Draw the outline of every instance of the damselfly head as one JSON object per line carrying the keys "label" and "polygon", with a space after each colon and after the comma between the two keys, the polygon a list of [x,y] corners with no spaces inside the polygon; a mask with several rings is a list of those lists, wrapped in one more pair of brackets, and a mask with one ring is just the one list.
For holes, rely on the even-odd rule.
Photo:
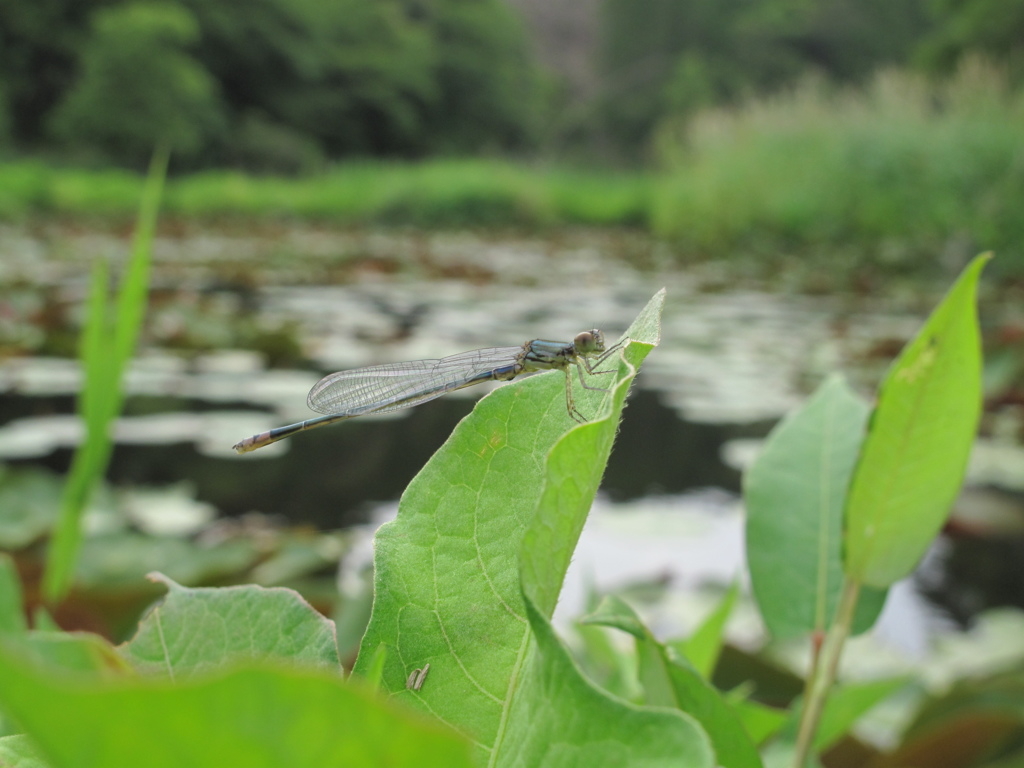
{"label": "damselfly head", "polygon": [[574,339],[574,344],[577,354],[584,355],[600,354],[605,351],[604,337],[602,331],[593,328],[592,330],[579,333]]}

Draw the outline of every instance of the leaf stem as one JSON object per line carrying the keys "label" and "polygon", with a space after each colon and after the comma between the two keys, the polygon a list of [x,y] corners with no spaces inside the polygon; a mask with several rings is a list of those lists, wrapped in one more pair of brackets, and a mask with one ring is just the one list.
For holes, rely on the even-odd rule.
{"label": "leaf stem", "polygon": [[801,715],[793,763],[793,768],[803,768],[812,750],[814,739],[829,692],[834,684],[843,647],[850,633],[861,584],[848,578],[844,580],[834,622],[828,632],[813,669],[812,676]]}

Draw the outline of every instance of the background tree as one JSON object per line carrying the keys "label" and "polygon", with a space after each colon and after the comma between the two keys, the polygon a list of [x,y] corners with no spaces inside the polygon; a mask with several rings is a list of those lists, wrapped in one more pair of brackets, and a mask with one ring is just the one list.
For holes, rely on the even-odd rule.
{"label": "background tree", "polygon": [[98,9],[93,15],[92,32],[81,53],[81,74],[49,117],[52,133],[68,145],[101,153],[105,158],[141,164],[145,162],[160,141],[185,157],[199,153],[224,126],[217,86],[211,75],[185,50],[199,36],[199,28],[188,10],[175,4],[146,2]]}
{"label": "background tree", "polygon": [[626,155],[635,157],[647,147],[652,130],[663,117],[684,114],[705,105],[726,103],[760,92],[772,91],[812,71],[838,82],[859,81],[881,66],[909,61],[913,47],[929,28],[926,0],[892,3],[885,0],[766,0],[754,3],[738,0],[605,0],[603,7],[600,66],[605,78],[600,123]]}
{"label": "background tree", "polygon": [[922,43],[918,52],[919,60],[931,70],[946,73],[952,71],[962,56],[969,53],[982,54],[1007,66],[1014,79],[1019,82],[1024,78],[1024,0],[935,0],[932,10],[936,23],[933,31]]}

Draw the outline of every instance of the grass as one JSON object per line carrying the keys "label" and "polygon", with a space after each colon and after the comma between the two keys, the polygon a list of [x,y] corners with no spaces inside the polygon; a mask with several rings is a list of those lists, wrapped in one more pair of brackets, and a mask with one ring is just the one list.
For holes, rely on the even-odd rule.
{"label": "grass", "polygon": [[741,249],[756,241],[781,250],[821,250],[858,244],[865,258],[914,268],[933,263],[937,256],[954,248],[959,264],[981,249],[997,250],[1004,269],[1012,262],[1018,275],[1024,271],[1024,148],[1019,127],[1024,123],[1024,93],[1011,91],[998,71],[974,60],[947,82],[937,84],[904,72],[882,73],[864,90],[834,92],[819,82],[807,82],[787,93],[751,102],[736,109],[704,113],[683,130],[663,136],[662,146],[669,169],[654,198],[650,221],[653,232],[717,254]]}
{"label": "grass", "polygon": [[167,161],[167,151],[157,150],[142,194],[131,257],[115,299],[111,299],[107,261],[99,260],[94,266],[81,352],[84,383],[79,399],[79,410],[85,429],[85,438],[76,449],[62,498],[60,512],[48,553],[42,592],[49,603],[55,604],[65,597],[71,586],[75,567],[83,540],[82,517],[93,491],[104,475],[113,447],[111,428],[123,405],[122,375],[133,353],[147,305],[152,245]]}
{"label": "grass", "polygon": [[[346,225],[379,224],[432,228],[573,225],[634,225],[643,223],[654,181],[645,174],[539,168],[497,160],[463,159],[400,164],[379,161],[342,164],[323,174],[301,178],[257,177],[234,171],[209,171],[168,180],[164,209],[167,214],[194,218],[273,217],[321,220]],[[131,217],[142,188],[142,178],[124,171],[65,169],[25,160],[0,166],[0,219],[15,219],[29,215],[104,216]]]}

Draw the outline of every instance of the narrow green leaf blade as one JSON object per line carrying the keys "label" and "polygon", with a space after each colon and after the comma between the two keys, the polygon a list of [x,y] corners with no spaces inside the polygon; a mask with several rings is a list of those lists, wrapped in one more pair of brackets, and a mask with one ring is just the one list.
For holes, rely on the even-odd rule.
{"label": "narrow green leaf blade", "polygon": [[789,717],[786,711],[777,709],[752,700],[740,700],[730,699],[730,703],[754,744],[759,746],[779,732],[785,725]]}
{"label": "narrow green leaf blade", "polygon": [[[863,439],[869,408],[837,375],[826,380],[802,408],[786,417],[770,434],[760,455],[744,476],[744,497],[747,509],[746,548],[754,595],[769,631],[779,639],[826,631],[832,622],[842,583],[842,514],[849,483]],[[870,626],[880,611],[886,594],[868,590],[862,596],[854,629],[856,633]]]}
{"label": "narrow green leaf blade", "polygon": [[718,660],[725,638],[725,626],[739,596],[739,581],[734,581],[719,603],[694,632],[686,639],[668,644],[683,655],[700,675],[706,680],[710,679]]}
{"label": "narrow green leaf blade", "polygon": [[882,589],[911,572],[939,530],[961,485],[981,410],[981,351],[976,306],[977,282],[990,256],[985,253],[972,261],[911,343],[904,350],[885,378],[851,485],[846,510],[846,540],[845,569],[851,579]]}
{"label": "narrow green leaf blade", "polygon": [[218,588],[186,588],[159,574],[150,577],[169,586],[169,594],[144,617],[135,636],[121,648],[123,653],[139,671],[178,679],[245,660],[273,660],[288,661],[339,673],[341,669],[337,649],[334,624],[319,613],[292,589],[246,585]]}
{"label": "narrow green leaf blade", "polygon": [[861,717],[874,707],[911,683],[911,678],[901,677],[838,685],[832,690],[826,703],[815,739],[815,751],[824,751],[837,742],[850,730]]}
{"label": "narrow green leaf blade", "polygon": [[85,381],[79,408],[86,427],[85,441],[76,451],[62,501],[60,516],[52,540],[43,581],[43,592],[49,602],[58,602],[69,590],[82,539],[81,518],[95,484],[105,471],[112,448],[110,425],[120,411],[123,399],[122,374],[133,352],[145,312],[153,236],[167,165],[167,151],[158,149],[151,164],[140,207],[132,253],[113,316],[108,310],[108,275],[106,263],[101,261],[95,265],[82,347],[82,359]]}
{"label": "narrow green leaf blade", "polygon": [[109,267],[106,259],[100,259],[93,264],[91,282],[79,352],[84,378],[83,386],[78,405],[79,412],[85,423],[86,439],[105,430],[109,416],[111,397],[116,381],[110,347],[110,329],[113,324],[108,311],[109,289]]}
{"label": "narrow green leaf blade", "polygon": [[14,562],[7,553],[0,552],[0,635],[9,633],[18,634],[24,633],[27,629],[27,623],[25,615],[20,581]]}
{"label": "narrow green leaf blade", "polygon": [[132,357],[143,322],[147,304],[153,242],[160,203],[165,181],[169,155],[166,147],[160,147],[154,153],[144,187],[137,220],[131,255],[118,295],[113,355],[116,373],[119,380],[127,361]]}

